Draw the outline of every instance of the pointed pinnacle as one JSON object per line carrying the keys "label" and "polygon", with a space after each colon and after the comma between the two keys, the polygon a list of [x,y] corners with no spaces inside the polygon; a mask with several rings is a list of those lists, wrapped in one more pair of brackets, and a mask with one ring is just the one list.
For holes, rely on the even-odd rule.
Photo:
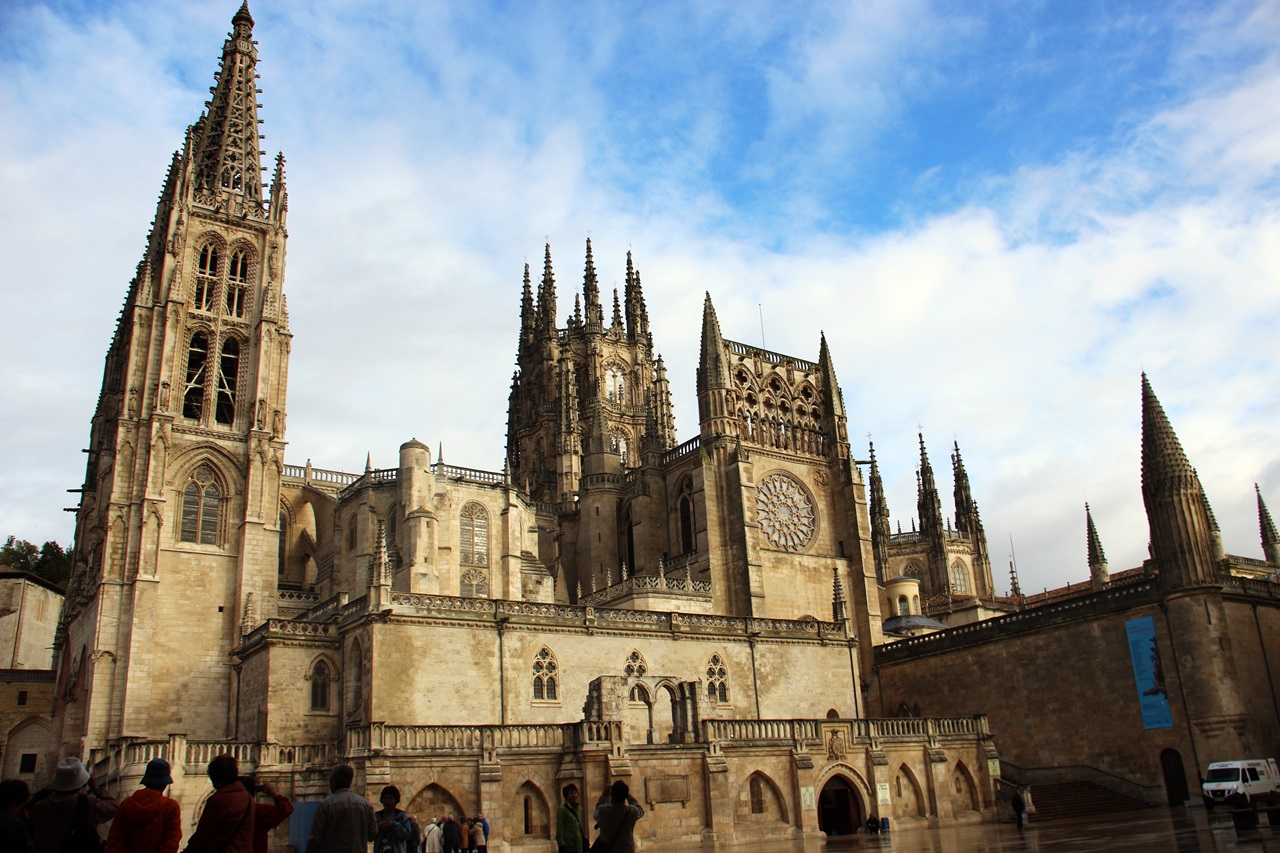
{"label": "pointed pinnacle", "polygon": [[1255,483],[1255,489],[1258,511],[1261,538],[1264,546],[1272,544],[1280,543],[1280,536],[1277,532],[1277,528],[1264,501],[1257,483]]}
{"label": "pointed pinnacle", "polygon": [[1165,413],[1148,380],[1144,371],[1141,378],[1142,397],[1142,479],[1144,494],[1159,491],[1172,485],[1196,481],[1196,476]]}
{"label": "pointed pinnacle", "polygon": [[1088,564],[1091,568],[1106,563],[1106,558],[1088,503],[1086,503],[1087,551]]}

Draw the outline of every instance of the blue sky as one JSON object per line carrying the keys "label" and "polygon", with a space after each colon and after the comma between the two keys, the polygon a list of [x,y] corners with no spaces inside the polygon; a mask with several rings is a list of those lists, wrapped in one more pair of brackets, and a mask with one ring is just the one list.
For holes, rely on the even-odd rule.
{"label": "blue sky", "polygon": [[[1028,589],[1085,578],[1083,502],[1089,501],[1114,569],[1137,565],[1147,548],[1138,469],[1139,371],[1147,370],[1208,490],[1231,553],[1260,557],[1252,483],[1280,511],[1280,106],[1280,3],[959,2],[749,3],[292,3],[254,1],[267,161],[281,148],[288,158],[290,232],[287,289],[293,332],[288,461],[349,470],[394,462],[397,445],[413,436],[443,447],[450,463],[500,467],[522,268],[551,239],[564,315],[581,280],[583,240],[591,234],[604,287],[620,280],[628,247],[643,273],[657,343],[671,374],[681,441],[697,432],[693,379],[703,291],[711,291],[726,336],[754,344],[768,347],[813,360],[823,330],[831,344],[860,458],[874,436],[895,523],[911,524],[918,423],[944,488],[949,488],[948,446],[960,441],[1004,589],[1010,536]],[[8,322],[0,347],[0,532],[69,542],[71,505],[113,322],[141,251],[168,160],[205,99],[236,2],[13,2],[0,10],[0,285]]]}

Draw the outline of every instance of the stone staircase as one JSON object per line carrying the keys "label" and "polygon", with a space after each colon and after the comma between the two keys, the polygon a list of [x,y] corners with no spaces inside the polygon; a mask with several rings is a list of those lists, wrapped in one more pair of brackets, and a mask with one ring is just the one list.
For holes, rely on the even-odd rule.
{"label": "stone staircase", "polygon": [[1032,800],[1036,809],[1031,819],[1036,822],[1083,817],[1106,813],[1151,808],[1151,804],[1140,800],[1134,799],[1092,782],[1080,781],[1032,785]]}

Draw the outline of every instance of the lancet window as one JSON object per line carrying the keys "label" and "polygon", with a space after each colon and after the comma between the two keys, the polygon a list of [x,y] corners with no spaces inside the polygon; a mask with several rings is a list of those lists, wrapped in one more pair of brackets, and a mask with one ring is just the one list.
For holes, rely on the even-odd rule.
{"label": "lancet window", "polygon": [[331,670],[325,659],[319,659],[315,664],[311,673],[311,711],[330,711],[330,696],[333,679]]}
{"label": "lancet window", "polygon": [[217,545],[222,498],[221,492],[211,470],[202,464],[193,474],[183,491],[180,541],[208,545]]}
{"label": "lancet window", "polygon": [[489,566],[489,517],[484,507],[478,503],[470,502],[463,506],[460,515],[460,541],[459,560],[462,565]]}
{"label": "lancet window", "polygon": [[624,468],[628,466],[629,458],[629,450],[628,441],[624,433],[615,432],[611,435],[610,444],[611,450],[619,455],[621,460],[621,464]]}
{"label": "lancet window", "polygon": [[194,309],[202,311],[212,311],[213,309],[219,273],[220,252],[217,246],[213,244],[206,244],[201,248],[194,290]]}
{"label": "lancet window", "polygon": [[949,576],[951,591],[952,593],[965,594],[970,591],[970,587],[968,579],[968,574],[963,564],[957,561],[951,565]]}
{"label": "lancet window", "polygon": [[606,371],[605,377],[606,393],[607,399],[620,405],[625,402],[625,387],[626,383],[624,371],[617,367],[609,367]]}
{"label": "lancet window", "polygon": [[201,419],[203,409],[208,356],[208,339],[206,333],[198,332],[191,337],[188,352],[186,384],[183,401],[183,416],[187,418]]}
{"label": "lancet window", "polygon": [[215,415],[216,422],[225,425],[233,425],[235,417],[236,391],[238,379],[240,348],[239,341],[234,338],[228,338],[223,344],[219,364],[219,374]]}
{"label": "lancet window", "polygon": [[244,317],[247,300],[249,277],[249,256],[247,251],[243,249],[238,249],[231,254],[227,278],[226,297],[226,314],[238,318]]}
{"label": "lancet window", "polygon": [[706,671],[708,681],[707,694],[710,701],[720,703],[728,703],[727,671],[722,658],[718,655],[713,655],[709,660]]}
{"label": "lancet window", "polygon": [[692,496],[692,478],[686,478],[681,485],[678,508],[681,554],[689,554],[696,551],[696,539],[694,502]]}
{"label": "lancet window", "polygon": [[544,646],[536,653],[532,668],[532,681],[533,699],[538,700],[554,701],[558,699],[558,666],[554,655],[549,648]]}

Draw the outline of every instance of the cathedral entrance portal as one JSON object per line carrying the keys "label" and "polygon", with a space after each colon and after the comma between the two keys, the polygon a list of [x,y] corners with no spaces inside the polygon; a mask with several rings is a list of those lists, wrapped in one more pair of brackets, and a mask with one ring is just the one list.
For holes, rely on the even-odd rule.
{"label": "cathedral entrance portal", "polygon": [[818,805],[818,816],[819,828],[829,836],[852,835],[865,820],[857,793],[850,781],[843,776],[836,775],[825,784],[820,795]]}
{"label": "cathedral entrance portal", "polygon": [[1161,754],[1161,763],[1165,787],[1169,805],[1174,806],[1181,805],[1186,802],[1189,797],[1189,791],[1182,758],[1179,752],[1173,749],[1164,749]]}

